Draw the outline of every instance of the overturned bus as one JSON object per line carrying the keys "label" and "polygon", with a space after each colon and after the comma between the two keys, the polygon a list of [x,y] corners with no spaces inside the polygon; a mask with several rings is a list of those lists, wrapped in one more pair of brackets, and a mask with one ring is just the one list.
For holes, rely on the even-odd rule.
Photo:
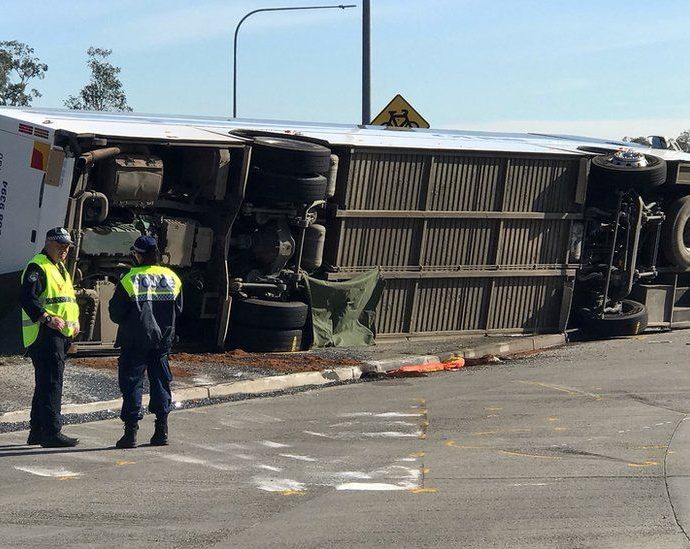
{"label": "overturned bus", "polygon": [[[20,348],[19,279],[27,260],[42,247],[45,231],[56,226],[68,227],[76,244],[68,260],[81,312],[80,350],[112,350],[116,328],[109,318],[106,306],[122,273],[131,265],[129,246],[142,233],[157,237],[163,262],[177,271],[185,286],[185,310],[178,326],[182,346],[201,349],[240,347],[253,351],[302,350],[314,342],[309,281],[319,281],[335,289],[376,270],[386,283],[375,303],[377,337],[393,338],[463,334],[558,332],[576,324],[595,337],[636,334],[650,326],[678,327],[690,321],[689,246],[684,230],[690,217],[690,154],[619,142],[567,136],[426,130],[393,130],[371,127],[27,109],[0,108],[0,322],[3,353]],[[336,333],[340,313],[325,314]]]}

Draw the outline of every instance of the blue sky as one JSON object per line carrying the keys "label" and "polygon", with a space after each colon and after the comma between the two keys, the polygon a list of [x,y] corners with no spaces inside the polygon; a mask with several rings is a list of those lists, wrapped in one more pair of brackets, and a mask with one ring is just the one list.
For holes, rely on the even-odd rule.
{"label": "blue sky", "polygon": [[[402,94],[434,127],[518,131],[544,131],[619,138],[625,135],[676,134],[690,127],[690,56],[688,52],[690,9],[684,0],[628,0],[621,2],[547,0],[372,0],[372,117],[397,93]],[[45,80],[35,83],[43,95],[34,106],[61,107],[66,96],[77,93],[88,79],[85,50],[91,45],[113,49],[112,62],[122,68],[121,77],[130,103],[137,112],[226,116],[232,112],[232,39],[236,23],[246,12],[263,7],[331,4],[313,0],[119,0],[115,2],[87,0],[1,0],[0,5],[0,40],[16,39],[30,44],[49,67]],[[239,117],[355,123],[361,122],[361,0],[352,0],[356,9],[261,13],[247,19],[240,30],[238,61],[238,113]]]}

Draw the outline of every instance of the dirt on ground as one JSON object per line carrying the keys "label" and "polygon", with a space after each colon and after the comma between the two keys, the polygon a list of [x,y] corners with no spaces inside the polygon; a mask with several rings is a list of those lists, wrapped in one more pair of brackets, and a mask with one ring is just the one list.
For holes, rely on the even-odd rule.
{"label": "dirt on ground", "polygon": [[[357,360],[345,357],[333,358],[324,357],[302,353],[274,353],[268,354],[250,353],[240,350],[234,350],[221,353],[175,353],[170,355],[170,365],[173,376],[180,378],[193,375],[192,369],[197,369],[203,365],[224,366],[246,368],[254,368],[289,373],[316,371],[342,366],[356,366],[362,363]],[[79,366],[97,369],[117,369],[117,357],[85,357],[70,359],[73,363]]]}

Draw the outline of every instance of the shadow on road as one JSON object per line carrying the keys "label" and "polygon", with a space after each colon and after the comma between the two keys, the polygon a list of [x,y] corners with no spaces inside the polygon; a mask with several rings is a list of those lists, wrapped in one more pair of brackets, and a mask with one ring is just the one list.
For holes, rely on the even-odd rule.
{"label": "shadow on road", "polygon": [[24,445],[16,445],[14,446],[6,445],[0,447],[0,459],[4,457],[29,456],[36,455],[64,454],[71,453],[96,452],[115,450],[119,450],[114,446],[94,448],[67,448],[63,449],[57,448],[35,448]]}

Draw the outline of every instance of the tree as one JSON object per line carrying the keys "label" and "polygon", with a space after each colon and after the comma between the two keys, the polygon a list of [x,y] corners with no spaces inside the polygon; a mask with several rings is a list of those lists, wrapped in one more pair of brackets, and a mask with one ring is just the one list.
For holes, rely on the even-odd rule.
{"label": "tree", "polygon": [[107,61],[113,50],[90,47],[87,51],[88,59],[87,63],[91,71],[90,82],[79,92],[78,96],[69,96],[64,103],[67,108],[78,110],[111,111],[133,111],[128,104],[122,83],[118,76],[121,70]]}
{"label": "tree", "polygon": [[41,97],[41,93],[34,89],[27,90],[28,83],[34,78],[43,79],[48,68],[46,64],[40,62],[38,57],[33,56],[34,50],[26,44],[14,40],[0,42],[0,106],[29,106],[34,98]]}

